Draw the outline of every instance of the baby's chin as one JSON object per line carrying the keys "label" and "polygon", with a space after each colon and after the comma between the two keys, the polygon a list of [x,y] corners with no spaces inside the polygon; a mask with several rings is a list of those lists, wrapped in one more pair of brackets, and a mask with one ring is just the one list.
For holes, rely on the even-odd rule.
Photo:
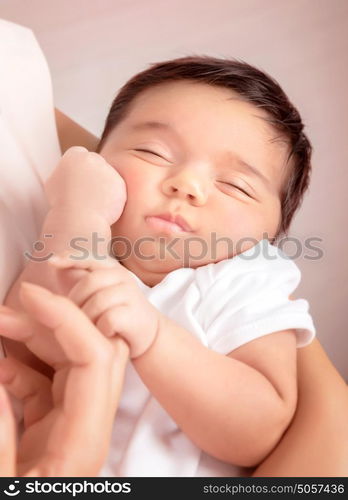
{"label": "baby's chin", "polygon": [[128,230],[128,237],[124,232],[122,236],[114,237],[112,249],[113,255],[127,268],[136,274],[143,273],[151,275],[158,274],[162,276],[181,268],[197,268],[212,263],[216,263],[233,256],[233,250],[229,255],[229,247],[227,247],[224,238],[214,246],[211,246],[209,239],[202,237],[186,238],[179,235],[151,235],[147,233],[141,236],[130,235]]}
{"label": "baby's chin", "polygon": [[161,262],[157,263],[155,260],[150,263],[145,263],[142,261],[137,261],[130,259],[125,259],[119,261],[122,265],[134,274],[147,286],[152,287],[156,285],[162,281],[167,275],[179,267],[169,265],[166,263]]}
{"label": "baby's chin", "polygon": [[154,274],[167,274],[175,270],[183,267],[187,267],[184,262],[180,260],[164,259],[155,258],[150,260],[139,259],[135,258],[129,258],[123,259],[116,256],[116,257],[122,265],[136,274],[138,272],[142,272]]}

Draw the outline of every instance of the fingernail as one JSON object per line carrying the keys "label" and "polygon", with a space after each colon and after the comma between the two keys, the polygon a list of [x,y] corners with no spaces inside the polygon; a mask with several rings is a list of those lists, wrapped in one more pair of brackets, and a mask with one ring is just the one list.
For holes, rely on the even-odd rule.
{"label": "fingernail", "polygon": [[25,291],[34,292],[34,293],[43,295],[48,296],[52,296],[52,292],[51,292],[47,289],[37,285],[27,282],[22,282],[21,285],[21,289]]}

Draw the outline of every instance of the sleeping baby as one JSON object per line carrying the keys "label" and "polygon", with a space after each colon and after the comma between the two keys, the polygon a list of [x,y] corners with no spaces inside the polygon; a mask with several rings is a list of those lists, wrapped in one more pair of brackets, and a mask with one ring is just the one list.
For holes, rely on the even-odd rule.
{"label": "sleeping baby", "polygon": [[[311,146],[303,131],[302,119],[277,83],[267,74],[243,62],[197,55],[159,63],[128,80],[112,104],[96,153],[76,146],[66,152],[45,186],[50,208],[40,235],[46,244],[46,259],[35,254],[7,297],[6,304],[19,310],[18,289],[24,279],[64,294],[77,304],[106,337],[120,336],[129,347],[130,361],[127,366],[122,396],[115,420],[109,456],[100,475],[109,476],[241,476],[261,462],[279,442],[295,413],[297,398],[296,349],[311,342],[316,332],[305,299],[290,299],[301,279],[299,268],[273,243],[287,231],[309,183]],[[6,350],[34,365],[27,354],[5,338]]]}

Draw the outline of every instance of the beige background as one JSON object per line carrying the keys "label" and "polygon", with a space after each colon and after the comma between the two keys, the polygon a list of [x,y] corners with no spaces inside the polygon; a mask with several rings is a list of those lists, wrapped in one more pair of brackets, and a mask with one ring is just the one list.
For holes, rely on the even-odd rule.
{"label": "beige background", "polygon": [[[257,66],[274,76],[300,111],[314,147],[312,184],[303,205],[293,225],[291,234],[304,242],[305,238],[316,237],[322,239],[314,244],[322,250],[324,257],[314,260],[305,259],[304,255],[313,257],[314,251],[303,252],[295,261],[302,271],[304,277],[294,296],[307,298],[319,338],[340,372],[348,381],[348,266],[347,262],[348,226],[347,208],[348,176],[348,0],[174,0],[59,0],[0,0],[0,17],[27,26],[33,30],[45,54],[51,71],[56,106],[97,135],[101,133],[104,120],[112,100],[120,86],[135,73],[148,67],[148,63],[191,54],[205,54],[221,57],[237,57]],[[288,243],[283,248],[292,256],[296,246]]]}

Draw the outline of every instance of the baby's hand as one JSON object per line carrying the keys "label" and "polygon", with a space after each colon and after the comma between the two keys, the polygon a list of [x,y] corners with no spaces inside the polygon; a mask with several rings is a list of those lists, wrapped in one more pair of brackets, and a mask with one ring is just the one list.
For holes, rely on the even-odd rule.
{"label": "baby's hand", "polygon": [[119,218],[123,211],[127,196],[125,182],[116,169],[109,164],[102,156],[94,152],[90,152],[84,147],[75,146],[68,149],[62,157],[56,168],[45,184],[45,191],[51,207],[66,208],[80,211],[85,210],[94,211],[105,218],[110,226]]}
{"label": "baby's hand", "polygon": [[130,357],[135,358],[143,354],[153,344],[158,332],[161,312],[149,302],[128,270],[115,259],[109,258],[107,260],[99,261],[91,259],[87,260],[73,261],[64,255],[54,257],[50,259],[51,264],[61,269],[82,269],[90,271],[75,284],[68,296],[75,304],[79,306],[82,310],[106,337],[113,337],[118,334],[128,343],[130,351]]}

